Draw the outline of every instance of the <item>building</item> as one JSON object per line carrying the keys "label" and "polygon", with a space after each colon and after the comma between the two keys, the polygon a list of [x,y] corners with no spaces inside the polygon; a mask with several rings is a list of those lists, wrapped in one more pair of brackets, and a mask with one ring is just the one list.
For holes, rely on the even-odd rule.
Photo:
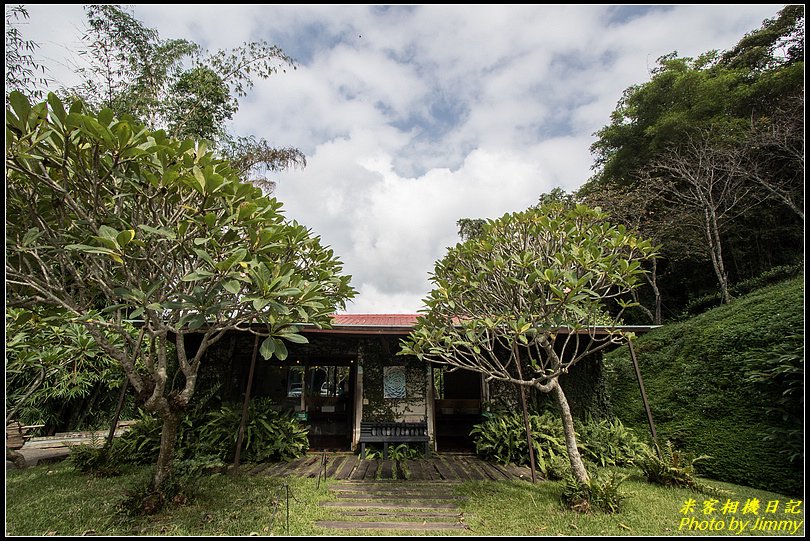
{"label": "building", "polygon": [[[513,386],[485,382],[480,374],[462,370],[450,372],[410,356],[396,355],[400,350],[400,341],[408,335],[417,319],[418,314],[340,314],[334,317],[331,330],[304,326],[300,332],[309,340],[307,344],[287,343],[289,355],[284,361],[256,359],[250,397],[269,397],[274,403],[293,410],[310,426],[309,437],[312,449],[339,450],[354,450],[358,443],[361,421],[426,421],[434,451],[471,450],[469,433],[496,395],[502,397],[516,392]],[[221,384],[223,400],[237,400],[243,398],[254,354],[255,335],[248,332],[233,332],[208,350],[203,377]],[[584,412],[604,399],[600,395],[601,361],[600,357],[591,362],[582,361],[561,381],[568,394],[579,398],[572,401],[572,409]]]}

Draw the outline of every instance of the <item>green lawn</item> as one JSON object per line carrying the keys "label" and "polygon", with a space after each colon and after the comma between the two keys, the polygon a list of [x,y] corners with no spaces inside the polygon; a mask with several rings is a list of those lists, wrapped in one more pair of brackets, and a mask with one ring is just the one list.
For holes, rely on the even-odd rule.
{"label": "green lawn", "polygon": [[[101,479],[79,475],[66,463],[33,467],[23,471],[9,471],[6,483],[6,534],[11,535],[78,535],[89,533],[100,535],[285,535],[285,516],[283,480],[261,477],[208,476],[201,479],[197,497],[187,505],[170,507],[156,516],[132,519],[116,512],[127,488],[148,478],[149,468],[134,468],[121,477]],[[774,493],[721,483],[712,484],[733,491],[734,495],[721,498],[714,513],[703,515],[703,505],[712,497],[682,489],[670,489],[646,484],[635,474],[622,486],[631,494],[621,514],[580,514],[563,509],[559,503],[561,483],[547,482],[533,486],[526,482],[468,482],[459,486],[456,491],[467,499],[461,504],[468,529],[447,531],[452,535],[699,535],[716,534],[729,535],[728,524],[749,521],[745,533],[787,535],[792,531],[749,531],[758,518],[779,521],[803,521],[804,513],[795,515],[785,514],[782,509],[791,498]],[[413,532],[327,530],[315,528],[314,520],[336,520],[336,512],[319,506],[319,502],[333,499],[324,484],[317,490],[315,479],[290,479],[290,535],[393,535]],[[713,519],[716,527],[723,520],[725,529],[718,531],[679,529],[682,519],[695,517],[695,524]],[[761,501],[759,515],[741,513],[746,500],[755,498]],[[725,500],[740,501],[737,513],[720,512]],[[684,516],[680,511],[688,499],[696,500],[695,512]],[[779,500],[777,513],[765,513],[767,502]],[[804,522],[795,535],[802,535]]]}

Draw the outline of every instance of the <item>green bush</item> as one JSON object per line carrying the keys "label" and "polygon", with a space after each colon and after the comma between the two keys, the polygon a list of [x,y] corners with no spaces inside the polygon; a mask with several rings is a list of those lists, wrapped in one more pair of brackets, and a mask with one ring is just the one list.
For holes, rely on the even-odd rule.
{"label": "green bush", "polygon": [[589,420],[584,423],[577,423],[578,447],[583,458],[603,467],[608,466],[631,466],[639,456],[649,450],[649,446],[637,436],[634,430],[624,426],[620,419],[604,419],[599,421]]}
{"label": "green bush", "polygon": [[702,483],[695,477],[696,473],[695,465],[700,462],[711,459],[707,454],[696,457],[686,452],[675,450],[671,442],[667,441],[661,449],[661,456],[649,449],[637,458],[636,464],[650,483],[673,487],[689,488],[710,494],[720,494],[725,492]]}
{"label": "green bush", "polygon": [[[708,453],[714,460],[698,463],[697,468],[699,475],[723,481],[795,495],[801,492],[803,485],[802,399],[804,313],[804,292],[802,278],[795,278],[762,289],[686,321],[667,325],[640,337],[636,343],[636,350],[659,437],[673,442],[676,448],[695,454]],[[629,427],[643,430],[647,422],[627,348],[621,348],[605,355],[605,367],[613,413]]]}
{"label": "green bush", "polygon": [[[269,399],[257,399],[250,402],[241,453],[241,460],[248,462],[258,462],[294,459],[305,454],[309,447],[307,431],[292,415],[277,411]],[[232,459],[242,414],[242,406],[235,404],[224,404],[219,410],[211,411],[205,416],[203,424],[195,431],[196,441],[195,450],[216,455],[228,460]]]}
{"label": "green bush", "polygon": [[[309,448],[307,429],[289,414],[277,411],[269,399],[257,399],[250,402],[241,453],[241,460],[247,462],[288,460],[302,456]],[[201,407],[184,418],[179,426],[175,456],[178,460],[191,459],[200,456],[214,456],[223,461],[233,461],[242,408],[241,404],[224,404],[213,411],[203,412]],[[126,433],[116,439],[115,444],[128,462],[149,464],[155,461],[159,451],[162,421],[142,412],[142,418]]]}
{"label": "green bush", "polygon": [[[421,446],[417,446],[406,443],[402,443],[395,446],[389,446],[388,451],[388,458],[394,461],[398,461],[410,459],[416,459],[421,458],[423,454]],[[371,445],[366,445],[366,459],[382,459],[384,455],[384,449]]]}
{"label": "green bush", "polygon": [[[470,434],[474,439],[477,454],[484,459],[498,463],[524,465],[529,463],[529,458],[524,419],[522,413],[512,413],[492,416],[484,422],[474,426]],[[547,411],[540,415],[532,414],[530,419],[537,470],[545,477],[557,476],[560,464],[556,457],[567,457],[561,420]]]}
{"label": "green bush", "polygon": [[[598,466],[631,466],[639,455],[648,450],[649,446],[630,428],[617,419],[605,419],[597,421],[590,418],[584,422],[575,421],[578,447],[583,458]],[[491,415],[486,421],[475,426],[471,433],[474,438],[477,454],[483,458],[497,463],[527,465],[529,460],[524,421],[521,413],[501,413]],[[547,411],[540,415],[534,414],[530,416],[537,469],[548,479],[564,479],[571,470],[564,441],[564,433],[559,416]]]}
{"label": "green bush", "polygon": [[119,453],[117,448],[106,446],[102,447],[95,445],[76,445],[71,447],[68,459],[69,463],[79,472],[100,477],[112,477],[120,475],[122,472],[121,466],[124,461],[124,457]]}
{"label": "green bush", "polygon": [[566,507],[579,512],[599,511],[612,514],[619,512],[628,495],[620,489],[620,485],[627,479],[627,475],[621,475],[614,472],[607,474],[597,472],[593,473],[586,485],[580,485],[572,475],[568,476],[562,492],[561,498]]}

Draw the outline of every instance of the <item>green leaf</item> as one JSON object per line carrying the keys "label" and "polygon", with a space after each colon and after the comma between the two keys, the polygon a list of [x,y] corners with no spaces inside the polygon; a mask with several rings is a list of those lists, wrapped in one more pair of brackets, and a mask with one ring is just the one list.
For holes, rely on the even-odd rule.
{"label": "green leaf", "polygon": [[135,231],[131,229],[129,230],[125,230],[119,233],[116,237],[116,242],[118,246],[122,247],[122,248],[128,244],[134,239],[135,235]]}
{"label": "green leaf", "polygon": [[224,289],[229,292],[233,294],[238,294],[241,289],[241,285],[239,281],[235,280],[227,280],[223,285]]}
{"label": "green leaf", "polygon": [[271,301],[268,299],[260,298],[256,298],[254,299],[253,300],[253,306],[254,310],[259,311],[260,311]]}
{"label": "green leaf", "polygon": [[27,231],[23,237],[21,244],[23,246],[27,246],[37,239],[41,234],[39,228],[33,227]]}
{"label": "green leaf", "polygon": [[50,109],[56,117],[60,122],[64,123],[67,115],[65,111],[64,107],[62,103],[54,93],[49,93],[47,99]]}
{"label": "green leaf", "polygon": [[16,115],[22,122],[26,122],[31,110],[31,107],[26,97],[21,93],[17,91],[13,91],[9,96],[9,101]]}
{"label": "green leaf", "polygon": [[196,180],[197,184],[196,189],[198,186],[200,193],[205,193],[206,184],[206,180],[204,175],[202,171],[198,166],[194,166],[192,170],[194,179]]}
{"label": "green leaf", "polygon": [[115,239],[119,232],[115,229],[111,227],[102,224],[99,228],[99,234],[103,237],[109,239]]}
{"label": "green leaf", "polygon": [[225,260],[218,263],[216,265],[217,270],[225,272],[229,270],[235,264],[244,260],[248,252],[243,248],[238,249]]}
{"label": "green leaf", "polygon": [[182,277],[180,281],[196,281],[213,276],[213,273],[205,270],[199,269],[201,270],[194,271]]}
{"label": "green leaf", "polygon": [[285,360],[288,356],[288,351],[285,344],[281,341],[276,341],[276,347],[275,356],[280,360]]}
{"label": "green leaf", "polygon": [[259,350],[260,353],[264,359],[270,359],[276,351],[276,343],[273,338],[268,336],[262,343]]}
{"label": "green leaf", "polygon": [[112,110],[108,108],[104,108],[98,113],[97,118],[99,123],[103,126],[109,126],[113,119],[114,114]]}
{"label": "green leaf", "polygon": [[299,334],[282,334],[281,337],[293,343],[300,344],[307,344],[309,343],[308,339],[304,336]]}
{"label": "green leaf", "polygon": [[67,246],[66,244],[65,249],[77,250],[82,251],[86,253],[90,253],[101,254],[107,255],[117,262],[119,263],[123,263],[123,261],[119,254],[112,250],[107,248],[90,246],[86,245],[78,244],[72,244]]}

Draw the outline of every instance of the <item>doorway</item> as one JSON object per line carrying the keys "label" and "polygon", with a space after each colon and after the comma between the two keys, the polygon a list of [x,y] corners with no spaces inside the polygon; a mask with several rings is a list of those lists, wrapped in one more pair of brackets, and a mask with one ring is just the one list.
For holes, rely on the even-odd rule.
{"label": "doorway", "polygon": [[432,366],[434,389],[435,432],[437,450],[448,452],[474,452],[475,448],[470,433],[474,425],[481,422],[482,384],[481,375],[475,372],[464,370],[447,371],[446,367]]}

